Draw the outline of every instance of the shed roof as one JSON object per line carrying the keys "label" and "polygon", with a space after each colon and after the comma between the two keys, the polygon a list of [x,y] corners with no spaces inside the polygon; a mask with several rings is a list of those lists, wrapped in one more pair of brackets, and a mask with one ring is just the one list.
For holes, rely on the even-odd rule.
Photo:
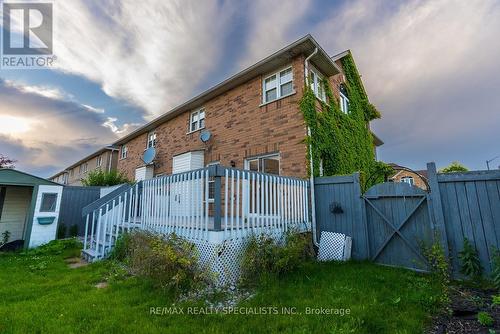
{"label": "shed roof", "polygon": [[13,169],[7,168],[0,168],[0,185],[28,186],[43,185],[61,185],[56,183],[21,171]]}

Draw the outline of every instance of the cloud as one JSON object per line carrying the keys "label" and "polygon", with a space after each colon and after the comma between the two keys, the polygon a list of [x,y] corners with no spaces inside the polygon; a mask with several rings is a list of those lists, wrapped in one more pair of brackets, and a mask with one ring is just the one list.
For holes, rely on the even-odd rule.
{"label": "cloud", "polygon": [[311,0],[294,0],[277,2],[262,0],[251,1],[249,12],[249,29],[245,46],[247,50],[244,57],[240,62],[241,67],[245,67],[254,63],[283,47],[293,39],[297,38],[300,34],[296,28],[311,8]]}
{"label": "cloud", "polygon": [[192,91],[208,72],[212,70],[216,59],[222,56],[221,36],[228,29],[228,25],[233,9],[229,3],[214,0],[208,1],[155,1],[151,0],[139,1],[131,0],[90,2],[82,0],[55,1],[55,27],[54,48],[57,59],[56,65],[58,70],[82,76],[100,84],[105,93],[112,97],[123,99],[145,109],[148,114],[146,118],[161,114],[188,98]]}
{"label": "cloud", "polygon": [[[19,169],[29,172],[44,173],[40,176],[47,176],[105,145],[109,144],[117,139],[117,135],[103,124],[107,121],[103,114],[89,111],[89,107],[70,101],[47,96],[19,83],[7,82],[0,78],[0,120],[10,123],[0,127],[0,153],[18,161],[16,165]],[[66,95],[62,93],[59,97]]]}
{"label": "cloud", "polygon": [[117,118],[113,117],[107,117],[107,119],[103,124],[103,126],[108,128],[114,133],[118,135],[125,134],[130,132],[136,129],[142,125],[143,124],[135,123],[126,123],[124,124],[120,127],[116,125]]}
{"label": "cloud", "polygon": [[371,99],[382,110],[383,120],[374,122],[374,129],[386,142],[381,151],[384,159],[421,167],[429,160],[438,160],[438,163],[445,164],[452,160],[464,161],[476,168],[484,167],[482,161],[495,151],[492,142],[498,142],[498,127],[500,123],[500,114],[493,106],[500,106],[498,94],[500,66],[498,59],[500,52],[497,33],[500,29],[500,5],[494,0],[453,1],[449,0],[411,1],[397,4],[370,0],[359,0],[354,2],[346,2],[343,7],[332,12],[316,29],[320,42],[329,50],[352,50]]}

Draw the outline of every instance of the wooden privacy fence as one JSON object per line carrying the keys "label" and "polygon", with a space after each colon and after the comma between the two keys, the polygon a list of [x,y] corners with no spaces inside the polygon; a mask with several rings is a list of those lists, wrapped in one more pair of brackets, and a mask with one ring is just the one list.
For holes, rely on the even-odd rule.
{"label": "wooden privacy fence", "polygon": [[421,252],[422,245],[439,241],[444,246],[445,252],[449,256],[454,274],[458,274],[460,266],[458,254],[463,248],[464,237],[468,239],[476,248],[485,272],[490,273],[493,250],[500,248],[500,171],[486,171],[446,174],[437,174],[435,164],[428,163],[428,170],[430,189],[429,193],[405,183],[385,183],[376,185],[361,194],[359,182],[359,174],[344,176],[317,178],[315,184],[316,214],[319,234],[322,231],[340,232],[353,237],[352,254],[355,259],[370,259],[383,264],[399,266],[420,270],[429,269]]}

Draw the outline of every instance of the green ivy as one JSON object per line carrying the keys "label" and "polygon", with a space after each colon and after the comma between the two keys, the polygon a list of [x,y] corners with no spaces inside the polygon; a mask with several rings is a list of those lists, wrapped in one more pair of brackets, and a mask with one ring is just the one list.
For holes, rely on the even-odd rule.
{"label": "green ivy", "polygon": [[[380,113],[369,101],[362,84],[361,79],[351,56],[350,55],[341,59],[346,79],[345,83],[349,97],[349,111],[346,115],[340,109],[339,103],[334,96],[327,80],[323,81],[328,103],[317,100],[313,91],[306,85],[303,97],[300,102],[300,108],[303,114],[306,124],[311,129],[311,135],[306,138],[307,144],[312,144],[313,150],[313,174],[318,177],[320,160],[323,161],[323,175],[344,175],[360,171],[362,179],[362,185],[364,189],[383,180],[392,170],[388,165],[375,160],[373,137],[368,126],[369,121],[381,117]],[[310,161],[311,157],[309,150],[306,157]]]}

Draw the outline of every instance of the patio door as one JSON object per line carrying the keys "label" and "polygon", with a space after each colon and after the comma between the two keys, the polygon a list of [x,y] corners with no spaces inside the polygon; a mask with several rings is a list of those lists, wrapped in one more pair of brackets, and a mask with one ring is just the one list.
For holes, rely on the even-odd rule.
{"label": "patio door", "polygon": [[[251,158],[245,160],[245,169],[256,172],[271,174],[280,175],[280,158],[279,154],[272,154]],[[262,196],[262,183],[254,183],[247,180],[244,187],[245,191],[244,201],[246,202],[245,206],[248,216],[255,216],[258,211],[262,212],[264,210],[258,210],[257,199]],[[270,207],[265,215],[272,216],[276,216],[275,209]]]}

